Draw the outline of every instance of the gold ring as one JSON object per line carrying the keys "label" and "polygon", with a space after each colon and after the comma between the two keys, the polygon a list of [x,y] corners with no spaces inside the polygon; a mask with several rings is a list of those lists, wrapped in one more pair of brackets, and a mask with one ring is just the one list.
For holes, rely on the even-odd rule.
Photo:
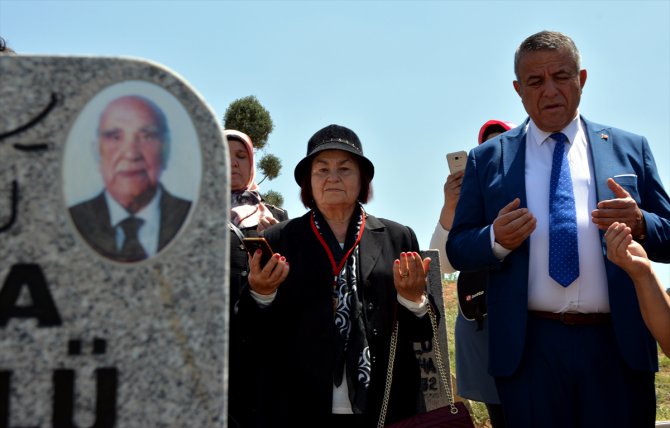
{"label": "gold ring", "polygon": [[402,278],[406,278],[409,277],[409,273],[400,273],[400,277]]}

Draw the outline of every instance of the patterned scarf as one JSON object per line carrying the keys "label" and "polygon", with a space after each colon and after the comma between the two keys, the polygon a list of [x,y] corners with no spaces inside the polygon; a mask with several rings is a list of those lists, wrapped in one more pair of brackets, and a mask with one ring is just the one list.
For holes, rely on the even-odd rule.
{"label": "patterned scarf", "polygon": [[[323,247],[330,261],[333,271],[333,296],[335,336],[335,361],[334,384],[339,387],[346,378],[349,393],[349,397],[354,413],[361,413],[365,411],[371,370],[369,348],[366,335],[364,315],[358,293],[359,259],[359,244],[365,225],[365,213],[360,203],[353,214],[347,232],[343,249],[321,214],[317,209],[312,210],[311,221],[313,231]],[[344,374],[345,362],[347,370]]]}
{"label": "patterned scarf", "polygon": [[231,193],[231,217],[230,221],[236,226],[241,229],[249,227],[253,227],[258,225],[261,218],[273,218],[273,213],[265,206],[258,190],[245,190]]}

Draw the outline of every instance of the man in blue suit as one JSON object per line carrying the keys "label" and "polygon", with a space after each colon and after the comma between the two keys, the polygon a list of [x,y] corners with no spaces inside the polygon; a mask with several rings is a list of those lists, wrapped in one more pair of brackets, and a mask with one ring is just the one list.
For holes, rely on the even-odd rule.
{"label": "man in blue suit", "polygon": [[653,427],[655,419],[654,373],[658,368],[656,343],[643,323],[632,281],[622,270],[607,260],[603,232],[614,222],[625,223],[653,260],[670,261],[670,199],[664,190],[646,138],[591,122],[579,115],[578,106],[587,74],[580,66],[580,55],[572,40],[561,33],[541,31],[522,42],[515,55],[515,87],[530,118],[520,126],[471,150],[452,229],[447,245],[448,256],[454,267],[465,272],[489,268],[488,311],[490,334],[489,370],[495,378],[509,427]]}

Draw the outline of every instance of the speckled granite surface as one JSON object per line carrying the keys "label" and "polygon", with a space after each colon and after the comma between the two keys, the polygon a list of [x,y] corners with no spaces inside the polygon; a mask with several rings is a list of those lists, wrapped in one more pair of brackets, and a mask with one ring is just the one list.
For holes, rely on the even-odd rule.
{"label": "speckled granite surface", "polygon": [[[420,362],[423,392],[427,411],[447,405],[448,401],[447,391],[442,383],[438,369],[438,363],[434,349],[435,341],[429,344],[415,344],[415,350]],[[445,310],[439,261],[439,254],[437,250],[425,250],[421,252],[422,258],[431,257],[431,263],[428,278],[428,291],[433,298],[440,312],[438,323],[438,342],[443,360],[445,370],[448,377],[450,374],[450,366],[448,347],[454,345],[448,343],[447,329],[453,329],[453,325],[445,325]]]}
{"label": "speckled granite surface", "polygon": [[[151,427],[217,427],[225,425],[225,360],[227,336],[227,266],[228,160],[217,118],[185,80],[159,65],[136,59],[69,57],[19,56],[0,58],[0,286],[0,404],[0,425],[8,426]],[[98,254],[77,232],[68,210],[83,184],[97,181],[88,168],[72,174],[89,156],[71,157],[67,153],[83,151],[79,140],[89,138],[89,134],[78,135],[76,129],[86,117],[83,110],[92,109],[106,91],[115,96],[134,91],[168,104],[173,100],[183,107],[181,119],[176,109],[174,115],[171,162],[164,175],[171,171],[170,191],[188,182],[181,191],[194,203],[175,238],[154,256],[136,263],[119,263]],[[186,151],[178,137],[183,126],[197,136]]]}

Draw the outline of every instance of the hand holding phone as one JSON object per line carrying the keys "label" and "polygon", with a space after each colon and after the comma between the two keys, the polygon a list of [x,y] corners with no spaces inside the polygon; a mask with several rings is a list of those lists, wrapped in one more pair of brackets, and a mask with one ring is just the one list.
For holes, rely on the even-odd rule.
{"label": "hand holding phone", "polygon": [[457,152],[449,153],[446,155],[450,172],[452,174],[456,172],[464,170],[466,166],[467,158],[467,151],[459,151]]}
{"label": "hand holding phone", "polygon": [[252,258],[257,250],[260,249],[262,251],[261,262],[261,267],[262,269],[272,256],[274,254],[269,244],[265,238],[260,237],[254,238],[249,237],[243,239],[246,250]]}

